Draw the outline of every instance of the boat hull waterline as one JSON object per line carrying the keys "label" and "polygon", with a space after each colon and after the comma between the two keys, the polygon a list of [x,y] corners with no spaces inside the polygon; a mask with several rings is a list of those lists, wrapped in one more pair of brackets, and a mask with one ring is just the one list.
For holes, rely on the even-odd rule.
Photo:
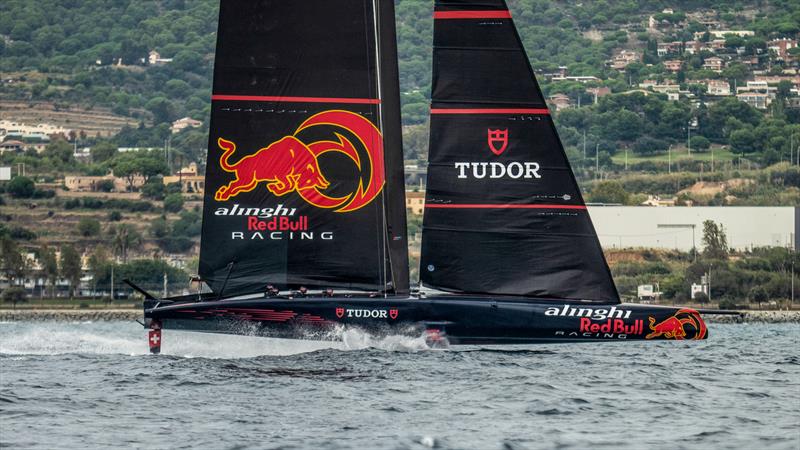
{"label": "boat hull waterline", "polygon": [[420,335],[425,332],[431,341],[445,340],[449,344],[511,344],[648,340],[699,340],[708,338],[708,330],[700,314],[695,310],[687,308],[633,304],[599,304],[570,303],[539,299],[515,300],[451,296],[406,298],[331,297],[231,299],[213,301],[173,303],[154,300],[145,301],[145,326],[151,329],[151,350],[160,351],[161,329],[305,339],[336,339],[335,329],[344,326],[356,327],[375,334],[397,334]]}

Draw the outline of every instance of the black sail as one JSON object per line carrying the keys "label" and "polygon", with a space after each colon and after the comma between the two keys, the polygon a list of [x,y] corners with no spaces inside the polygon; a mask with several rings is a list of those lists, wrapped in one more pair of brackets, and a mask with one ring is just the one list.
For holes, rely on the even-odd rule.
{"label": "black sail", "polygon": [[392,0],[222,0],[215,63],[208,159],[206,175],[200,267],[200,275],[215,292],[227,295],[264,291],[265,286],[356,289],[402,294],[408,292],[408,277],[396,46]]}
{"label": "black sail", "polygon": [[503,0],[437,0],[435,11],[430,149],[420,273],[423,285],[447,291],[619,303],[619,298],[580,191],[506,4]]}

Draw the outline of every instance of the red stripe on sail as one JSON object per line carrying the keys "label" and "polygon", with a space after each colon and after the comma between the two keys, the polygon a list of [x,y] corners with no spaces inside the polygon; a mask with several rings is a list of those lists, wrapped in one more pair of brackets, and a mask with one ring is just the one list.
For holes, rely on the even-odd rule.
{"label": "red stripe on sail", "polygon": [[577,210],[585,210],[588,208],[584,205],[559,205],[537,204],[426,204],[425,208],[442,209],[554,209]]}
{"label": "red stripe on sail", "polygon": [[499,109],[457,109],[431,108],[431,114],[477,114],[475,115],[484,114],[526,114],[545,115],[549,115],[550,111],[546,108],[530,108],[508,109],[503,108]]}
{"label": "red stripe on sail", "polygon": [[512,19],[511,14],[509,10],[492,11],[482,10],[473,10],[471,11],[438,11],[434,12],[434,19]]}
{"label": "red stripe on sail", "polygon": [[336,98],[314,97],[296,97],[274,96],[260,96],[238,95],[214,94],[211,100],[224,101],[245,101],[266,102],[289,103],[335,103],[358,104],[381,104],[381,99],[361,98]]}

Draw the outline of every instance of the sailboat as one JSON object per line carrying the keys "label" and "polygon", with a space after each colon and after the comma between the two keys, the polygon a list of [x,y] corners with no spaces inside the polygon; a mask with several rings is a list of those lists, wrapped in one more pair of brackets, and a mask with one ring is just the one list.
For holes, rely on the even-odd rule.
{"label": "sailboat", "polygon": [[305,0],[302,7],[284,0],[225,0],[221,4],[212,100],[199,273],[208,290],[201,294],[160,299],[134,286],[145,296],[144,314],[151,352],[161,351],[163,329],[309,339],[334,338],[339,327],[358,327],[374,333],[418,333],[434,344],[510,344],[705,339],[709,333],[698,310],[637,304],[622,304],[576,181],[507,6],[504,0],[437,0],[435,6],[429,162],[423,224],[419,290],[410,290],[394,0]]}

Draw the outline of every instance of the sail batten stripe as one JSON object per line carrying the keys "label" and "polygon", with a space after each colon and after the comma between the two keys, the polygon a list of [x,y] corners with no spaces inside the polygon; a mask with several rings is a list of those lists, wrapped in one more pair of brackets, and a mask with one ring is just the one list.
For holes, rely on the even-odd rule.
{"label": "sail batten stripe", "polygon": [[506,10],[470,10],[466,11],[438,11],[434,12],[434,19],[511,19],[512,17],[510,11]]}
{"label": "sail batten stripe", "polygon": [[222,101],[246,101],[265,102],[288,103],[334,103],[357,104],[381,104],[380,98],[339,98],[317,97],[302,97],[280,96],[264,96],[242,95],[214,94],[211,100]]}
{"label": "sail batten stripe", "polygon": [[588,208],[584,205],[561,205],[539,204],[427,204],[424,208],[441,209],[555,209],[578,210],[585,210]]}
{"label": "sail batten stripe", "polygon": [[550,111],[546,108],[431,108],[431,114],[501,114],[524,114],[545,115],[549,115]]}

